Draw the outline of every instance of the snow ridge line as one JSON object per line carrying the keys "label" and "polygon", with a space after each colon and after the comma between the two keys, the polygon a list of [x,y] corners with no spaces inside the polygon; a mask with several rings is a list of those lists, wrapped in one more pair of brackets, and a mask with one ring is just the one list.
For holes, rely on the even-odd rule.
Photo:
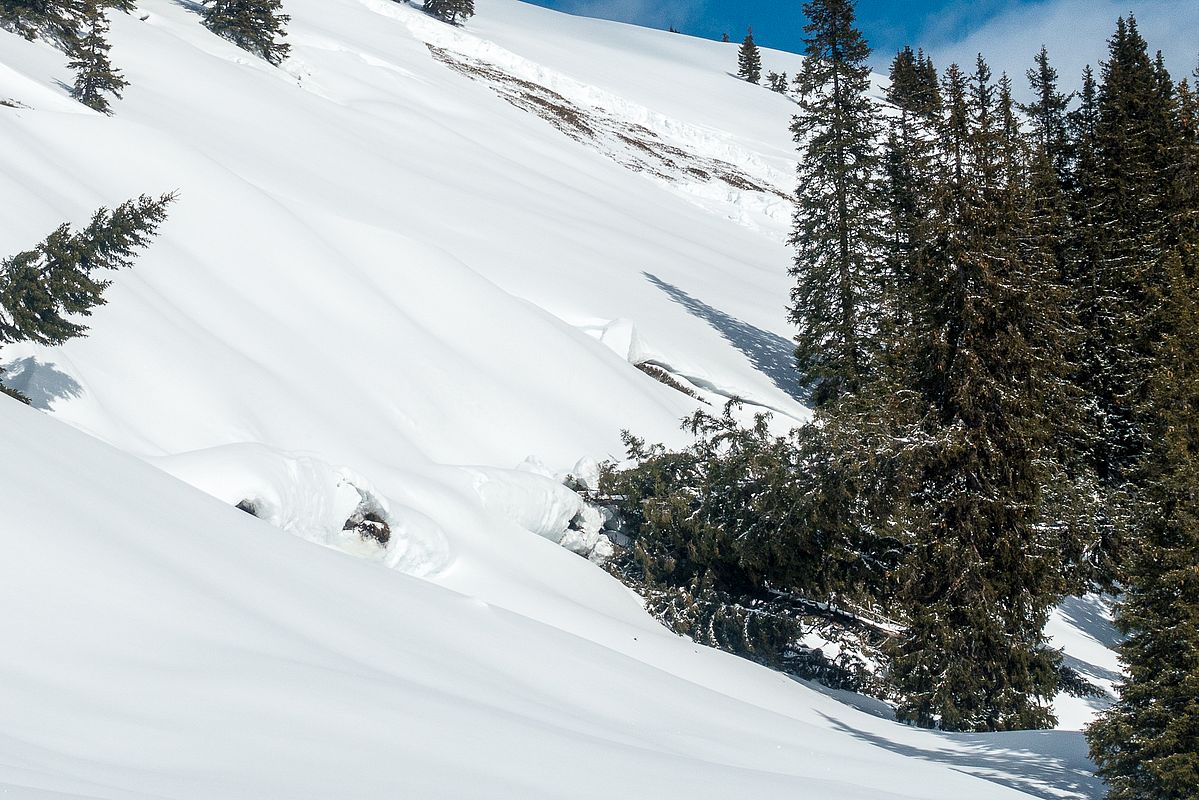
{"label": "snow ridge line", "polygon": [[753,177],[772,186],[790,186],[793,176],[776,169],[757,156],[734,144],[722,133],[673,118],[611,92],[566,76],[492,42],[432,18],[422,12],[390,0],[360,0],[372,12],[404,23],[413,36],[431,46],[451,51],[468,58],[492,64],[512,76],[538,84],[557,93],[575,103],[599,108],[632,124],[639,125],[683,145],[692,152],[732,164]]}

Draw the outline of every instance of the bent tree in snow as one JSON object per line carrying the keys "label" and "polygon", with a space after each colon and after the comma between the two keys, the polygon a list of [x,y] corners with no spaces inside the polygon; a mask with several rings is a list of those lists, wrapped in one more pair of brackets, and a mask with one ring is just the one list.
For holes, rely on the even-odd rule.
{"label": "bent tree in snow", "polygon": [[33,249],[0,260],[0,344],[24,341],[53,346],[86,334],[87,328],[78,318],[90,315],[93,308],[104,303],[103,291],[112,283],[100,276],[101,272],[132,266],[135,254],[149,244],[166,216],[166,208],[176,198],[173,193],[156,198],[145,195],[121,204],[114,209],[101,208],[96,211],[88,225],[79,231],[73,231],[68,223],[62,224]]}

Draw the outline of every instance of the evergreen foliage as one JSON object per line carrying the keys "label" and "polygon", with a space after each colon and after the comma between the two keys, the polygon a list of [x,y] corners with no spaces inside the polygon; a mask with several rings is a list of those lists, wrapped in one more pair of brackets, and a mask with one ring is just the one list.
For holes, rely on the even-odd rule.
{"label": "evergreen foliage", "polygon": [[[873,486],[881,477],[844,457],[833,428],[804,427],[783,438],[769,435],[765,415],[747,430],[727,408],[720,418],[698,412],[684,424],[696,437],[694,445],[673,453],[625,434],[633,467],[623,471],[608,469],[600,486],[606,496],[613,498],[633,533],[633,545],[615,565],[619,574],[648,597],[650,608],[673,629],[701,641],[774,666],[786,666],[844,685],[854,685],[865,676],[851,664],[817,665],[824,674],[813,674],[810,655],[800,655],[795,640],[814,619],[836,617],[876,641],[880,630],[857,615],[860,610],[877,608],[880,597],[887,597],[900,556],[898,540],[867,524],[870,499],[890,496]],[[850,496],[863,512],[848,519],[839,512]]]}
{"label": "evergreen foliage", "polygon": [[1050,63],[1047,49],[1043,46],[1035,57],[1035,66],[1026,72],[1034,100],[1028,104],[1021,104],[1020,108],[1027,116],[1031,126],[1033,144],[1038,158],[1043,158],[1047,163],[1037,168],[1055,177],[1057,184],[1064,184],[1069,166],[1067,111],[1071,97],[1058,91],[1058,73]]}
{"label": "evergreen foliage", "polygon": [[890,299],[887,317],[882,323],[882,339],[893,339],[902,335],[900,328],[909,324],[908,306],[903,294],[912,272],[912,264],[917,244],[917,227],[925,217],[925,196],[933,179],[933,151],[936,128],[943,109],[936,69],[922,51],[914,53],[909,47],[896,54],[891,66],[887,100],[896,112],[888,120],[887,136],[883,151],[883,179],[880,204],[887,218],[883,229],[886,234],[885,292]]}
{"label": "evergreen foliage", "polygon": [[797,251],[792,273],[797,279],[791,296],[790,319],[800,328],[795,340],[797,365],[803,379],[812,389],[812,400],[818,407],[860,390],[871,364],[866,340],[878,325],[884,253],[879,199],[881,162],[878,141],[881,125],[877,108],[867,95],[870,79],[869,48],[855,25],[851,0],[813,0],[803,6],[808,17],[805,60],[795,83],[800,109],[790,128],[801,151],[794,223],[790,241]]}
{"label": "evergreen foliage", "polygon": [[1063,298],[1050,259],[1032,234],[1028,212],[1026,155],[1007,81],[994,82],[981,56],[970,79],[951,65],[942,88],[947,113],[938,127],[929,214],[917,227],[918,248],[906,298],[913,317],[912,329],[897,344],[906,373],[898,376],[900,390],[914,392],[920,417],[907,436],[906,467],[917,483],[908,501],[917,531],[901,594],[909,622],[892,661],[892,676],[900,692],[899,718],[952,731],[1044,727],[1054,720],[1048,704],[1057,689],[1060,656],[1048,648],[1042,631],[1050,608],[1062,592],[1060,527],[1048,518],[1044,487],[1055,481],[1052,415],[1063,380],[1051,370],[1062,362],[1060,321],[1053,314]]}
{"label": "evergreen foliage", "polygon": [[738,77],[755,84],[759,83],[761,76],[761,59],[760,52],[753,39],[752,29],[750,29],[740,47],[738,54]]}
{"label": "evergreen foliage", "polygon": [[109,93],[119,99],[124,88],[128,86],[120,71],[113,68],[108,57],[110,46],[107,40],[108,24],[103,6],[99,0],[83,0],[83,33],[73,45],[73,60],[67,65],[76,72],[76,79],[71,92],[72,97],[91,108],[102,113],[111,115],[110,103],[105,95]]}
{"label": "evergreen foliage", "polygon": [[290,17],[282,12],[282,0],[202,0],[205,6],[204,23],[212,32],[232,42],[237,46],[262,58],[272,65],[278,65],[286,58],[291,46],[279,40],[287,35],[285,29]]}
{"label": "evergreen foliage", "polygon": [[788,82],[788,77],[786,73],[777,73],[772,71],[767,73],[767,87],[773,91],[780,93],[786,93]]}
{"label": "evergreen foliage", "polygon": [[425,0],[424,9],[428,13],[452,24],[458,24],[474,15],[474,0]]}
{"label": "evergreen foliage", "polygon": [[75,39],[80,22],[81,12],[79,0],[0,0],[0,26],[9,29],[30,40],[43,37],[60,46],[69,46]]}
{"label": "evergreen foliage", "polygon": [[1093,130],[1077,147],[1090,151],[1095,172],[1089,179],[1089,196],[1078,198],[1088,215],[1084,257],[1076,259],[1079,285],[1089,286],[1086,350],[1092,359],[1079,379],[1097,404],[1102,432],[1093,455],[1095,466],[1108,485],[1121,486],[1143,448],[1144,439],[1135,417],[1135,408],[1143,402],[1152,351],[1143,320],[1155,305],[1154,289],[1170,216],[1161,182],[1175,156],[1169,143],[1176,126],[1171,118],[1172,88],[1152,61],[1134,20],[1119,20],[1095,99]]}
{"label": "evergreen foliage", "polygon": [[[1114,464],[1136,492],[1123,595],[1116,622],[1127,635],[1119,650],[1126,672],[1117,703],[1087,730],[1091,753],[1115,800],[1193,800],[1199,796],[1199,500],[1199,350],[1199,109],[1187,83],[1172,88],[1160,58],[1152,62],[1132,20],[1120,24],[1109,43],[1111,59],[1104,67],[1094,130],[1099,176],[1095,217],[1116,231],[1102,230],[1095,236],[1100,254],[1108,258],[1096,270],[1118,266],[1135,271],[1125,277],[1123,301],[1135,300],[1144,320],[1124,341],[1136,347],[1137,361],[1128,372],[1144,381],[1127,403],[1114,409],[1125,414],[1135,439],[1121,438],[1106,452],[1125,457]],[[1117,203],[1110,182],[1119,176],[1110,158],[1127,157],[1129,173],[1122,188],[1146,194]],[[1119,209],[1130,216],[1116,223],[1111,216]],[[1109,387],[1131,376],[1111,376]]]}
{"label": "evergreen foliage", "polygon": [[76,232],[67,224],[61,225],[33,250],[20,253],[0,261],[0,344],[23,341],[53,346],[84,334],[88,330],[77,318],[90,315],[93,308],[104,303],[103,292],[110,282],[99,276],[101,272],[130,266],[137,251],[148,246],[175,195],[165,195],[157,199],[145,196],[124,203],[112,210],[102,208],[96,211],[88,225]]}
{"label": "evergreen foliage", "polygon": [[[1199,343],[1199,292],[1194,263],[1186,265],[1181,251],[1167,259],[1170,276],[1169,297],[1155,320],[1161,334],[1157,355],[1160,361],[1146,400],[1154,420],[1152,441],[1139,472],[1145,486],[1137,527],[1139,535],[1130,565],[1127,590],[1118,610],[1118,626],[1129,636],[1118,648],[1127,674],[1119,688],[1119,701],[1087,729],[1087,735],[1098,774],[1109,783],[1111,800],[1195,800],[1199,795],[1199,495],[1199,364],[1195,357]],[[1197,239],[1188,245],[1193,263]]]}

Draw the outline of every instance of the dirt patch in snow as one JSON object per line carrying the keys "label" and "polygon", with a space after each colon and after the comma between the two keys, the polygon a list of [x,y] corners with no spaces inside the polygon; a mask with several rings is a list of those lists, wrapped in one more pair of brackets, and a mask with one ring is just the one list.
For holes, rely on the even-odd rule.
{"label": "dirt patch in snow", "polygon": [[514,106],[542,118],[568,137],[592,147],[632,171],[643,172],[673,183],[723,183],[736,190],[766,194],[788,199],[790,195],[747,175],[735,165],[726,161],[699,156],[663,141],[658,134],[639,124],[628,122],[599,107],[583,107],[547,87],[512,75],[491,64],[430,44],[429,49],[434,58],[460,74],[485,83],[502,98]]}

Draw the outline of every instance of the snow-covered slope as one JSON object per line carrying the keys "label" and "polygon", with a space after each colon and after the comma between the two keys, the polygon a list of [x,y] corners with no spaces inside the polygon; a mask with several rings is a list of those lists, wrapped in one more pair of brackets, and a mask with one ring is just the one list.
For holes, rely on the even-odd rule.
{"label": "snow-covered slope", "polygon": [[513,798],[666,798],[803,796],[813,798],[1017,798],[1015,787],[1079,780],[1082,761],[1069,734],[953,738],[904,728],[853,710],[749,662],[692,645],[639,616],[635,602],[594,587],[589,596],[612,605],[575,614],[571,631],[544,624],[482,601],[292,537],[30,409],[0,404],[0,439],[10,457],[0,460],[4,505],[4,556],[0,561],[0,708],[0,791],[13,798]]}
{"label": "snow-covered slope", "polygon": [[[52,48],[0,32],[0,97],[20,107],[0,106],[0,254],[26,249],[59,224],[141,193],[180,192],[159,238],[133,270],[117,275],[88,337],[55,349],[6,345],[0,356],[12,382],[53,418],[0,403],[1,479],[3,599],[0,668],[0,782],[29,797],[426,797],[749,796],[802,791],[810,797],[928,797],[1087,796],[1094,793],[1077,733],[951,738],[897,727],[781,677],[668,635],[605,573],[553,543],[583,519],[562,475],[590,476],[595,460],[620,454],[619,430],[679,442],[678,419],[700,404],[633,367],[657,363],[715,407],[732,395],[775,412],[782,425],[804,418],[785,318],[791,101],[730,77],[736,46],[561,15],[511,0],[477,0],[478,16],[456,30],[392,0],[286,0],[293,55],[277,70],[208,33],[189,0],[139,0],[140,13],[113,19],[114,59],[133,85],[108,119],[65,98],[65,58]],[[369,510],[391,526],[385,546],[342,529],[345,520]],[[765,52],[766,69],[795,72],[797,56]],[[231,508],[241,501],[289,537]]]}
{"label": "snow-covered slope", "polygon": [[[115,17],[113,57],[132,83],[114,118],[103,118],[63,97],[64,58],[47,45],[2,35],[0,94],[31,108],[0,110],[0,189],[10,210],[0,222],[0,253],[26,248],[61,221],[142,192],[180,192],[160,238],[133,271],[120,275],[89,336],[60,348],[10,347],[3,351],[13,383],[60,418],[131,453],[189,463],[186,480],[233,503],[278,482],[263,473],[317,463],[331,476],[355,473],[402,528],[381,559],[532,614],[553,617],[556,597],[602,577],[566,578],[586,566],[552,567],[494,540],[495,513],[480,523],[452,509],[510,492],[554,507],[557,487],[532,475],[443,469],[444,464],[512,468],[533,456],[532,471],[558,476],[584,460],[620,455],[620,429],[678,441],[678,420],[698,403],[633,368],[631,361],[652,360],[691,380],[714,405],[731,395],[800,418],[785,322],[787,203],[776,192],[790,181],[789,100],[728,77],[725,47],[606,23],[578,20],[514,2],[485,2],[467,30],[454,29],[391,0],[290,0],[292,57],[278,70],[209,34],[187,2],[144,0],[139,15]],[[510,80],[544,88],[606,133],[573,137],[494,91]],[[685,170],[700,163],[735,174],[761,191]],[[652,174],[638,160],[660,146]],[[532,511],[557,524],[560,507]],[[738,109],[721,128],[719,105]],[[594,72],[604,62],[615,66],[603,82]],[[525,501],[490,502],[503,513]],[[248,464],[246,442],[260,446]]]}

